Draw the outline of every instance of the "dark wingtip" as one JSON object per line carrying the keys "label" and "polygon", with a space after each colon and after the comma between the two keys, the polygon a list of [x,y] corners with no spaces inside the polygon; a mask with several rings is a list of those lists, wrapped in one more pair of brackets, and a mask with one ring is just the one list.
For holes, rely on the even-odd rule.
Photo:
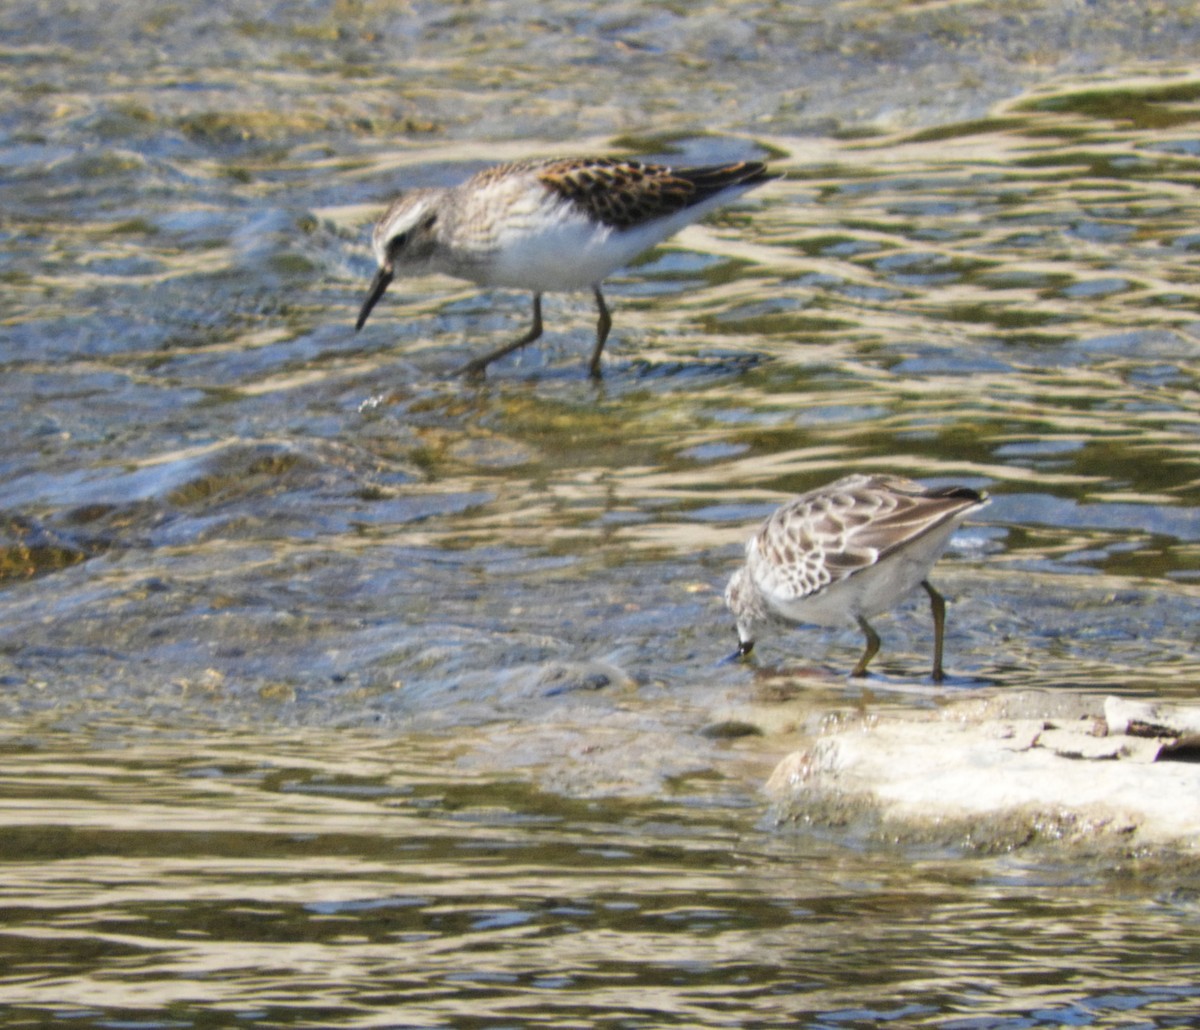
{"label": "dark wingtip", "polygon": [[728,164],[675,169],[674,174],[690,182],[696,192],[688,203],[695,204],[730,189],[750,189],[782,177],[782,173],[771,170],[763,161],[741,161]]}
{"label": "dark wingtip", "polygon": [[987,491],[978,491],[968,487],[955,485],[941,488],[930,492],[930,496],[981,503],[990,499]]}
{"label": "dark wingtip", "polygon": [[760,184],[784,178],[784,173],[773,169],[762,162],[746,162],[748,175],[743,181],[748,184]]}

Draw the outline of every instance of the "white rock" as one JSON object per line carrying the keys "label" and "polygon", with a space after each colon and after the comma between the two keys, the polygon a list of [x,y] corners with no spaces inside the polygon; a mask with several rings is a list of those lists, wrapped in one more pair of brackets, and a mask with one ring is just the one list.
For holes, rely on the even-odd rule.
{"label": "white rock", "polygon": [[[1178,848],[1200,851],[1200,764],[1163,760],[1182,737],[1182,727],[1200,726],[1200,707],[1150,706],[1132,707],[1116,698],[1084,697],[1078,711],[1038,718],[1028,711],[1041,695],[960,703],[932,712],[874,714],[815,738],[780,762],[765,787],[783,815],[819,821],[828,817],[843,822],[853,814],[877,822],[884,834],[912,839],[957,839],[982,846],[1009,847],[1040,839],[1116,844],[1124,848]],[[1174,736],[1159,738],[1124,733],[1130,727],[1141,733],[1150,724]],[[1112,734],[1101,711],[1127,717]]]}

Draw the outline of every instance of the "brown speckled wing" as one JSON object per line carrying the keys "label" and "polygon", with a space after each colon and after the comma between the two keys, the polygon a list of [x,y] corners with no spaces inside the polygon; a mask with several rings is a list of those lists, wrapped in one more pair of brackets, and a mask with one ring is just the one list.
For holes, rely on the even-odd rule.
{"label": "brown speckled wing", "polygon": [[872,477],[864,491],[864,506],[873,508],[873,513],[854,534],[854,544],[872,549],[881,559],[979,502],[981,497],[973,491],[963,488],[949,488],[942,490],[930,490],[913,481],[896,477]]}
{"label": "brown speckled wing", "polygon": [[870,566],[959,513],[980,503],[980,495],[964,487],[932,491],[913,481],[896,477],[855,475],[802,495],[773,514],[749,543],[747,560],[761,589],[784,600],[797,600]]}
{"label": "brown speckled wing", "polygon": [[546,162],[536,174],[540,182],[587,211],[592,218],[619,229],[627,229],[679,211],[734,186],[755,185],[772,177],[760,162],[740,162],[729,165],[679,169],[612,158],[579,158]]}
{"label": "brown speckled wing", "polygon": [[785,601],[803,598],[874,563],[877,557],[876,551],[851,545],[847,522],[858,522],[862,512],[856,513],[840,495],[805,495],[775,512],[752,539],[747,553],[753,576],[763,592]]}

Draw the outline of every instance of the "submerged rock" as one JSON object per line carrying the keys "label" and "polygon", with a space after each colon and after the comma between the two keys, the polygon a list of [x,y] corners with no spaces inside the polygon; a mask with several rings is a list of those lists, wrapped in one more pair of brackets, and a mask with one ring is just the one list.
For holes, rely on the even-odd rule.
{"label": "submerged rock", "polygon": [[840,721],[780,762],[765,787],[782,817],[841,826],[861,821],[888,838],[911,842],[946,843],[993,850],[1051,841],[1133,850],[1200,849],[1200,763],[1193,761],[1200,738],[1200,707],[1156,704],[1109,697],[1030,692],[955,703],[936,711],[876,714]]}

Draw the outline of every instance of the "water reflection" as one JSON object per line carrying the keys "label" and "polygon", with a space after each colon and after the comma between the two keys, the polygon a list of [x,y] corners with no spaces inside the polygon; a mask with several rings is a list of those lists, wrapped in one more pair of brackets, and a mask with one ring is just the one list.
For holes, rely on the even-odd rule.
{"label": "water reflection", "polygon": [[[774,762],[774,740],[702,733],[749,696],[791,693],[814,711],[932,702],[911,679],[930,643],[920,605],[885,620],[886,657],[865,687],[841,678],[857,636],[802,629],[766,652],[760,670],[713,666],[733,642],[718,595],[750,525],[787,496],[857,468],[966,482],[992,491],[986,522],[963,531],[937,577],[951,601],[947,693],[1030,685],[1191,697],[1200,676],[1197,507],[1197,85],[1190,76],[1048,86],[977,115],[1064,56],[1111,70],[1147,49],[1193,59],[1195,24],[1128,5],[1038,12],[1036,38],[1013,60],[1011,5],[842,5],[670,9],[607,4],[536,22],[504,3],[448,15],[440,6],[349,3],[293,9],[246,0],[236,10],[113,4],[10,12],[2,62],[0,277],[4,282],[0,556],[0,895],[0,987],[12,1025],[710,1025],[978,1027],[1184,1025],[1196,1010],[1195,864],[911,854],[841,834],[764,824],[757,788]],[[454,182],[483,163],[550,152],[552,139],[693,163],[769,155],[789,178],[680,236],[611,284],[617,324],[602,385],[585,382],[580,361],[593,331],[589,298],[552,298],[554,332],[475,387],[445,375],[526,316],[527,298],[428,279],[407,284],[360,336],[351,327],[370,268],[366,228],[398,186]]]}
{"label": "water reflection", "polygon": [[915,863],[787,832],[772,836],[755,827],[756,808],[707,807],[701,790],[675,802],[575,800],[456,768],[442,743],[410,737],[401,756],[387,739],[313,731],[290,738],[145,739],[136,751],[106,747],[100,735],[27,734],[3,747],[0,860],[4,865],[3,990],[11,1019],[50,1014],[75,1026],[111,1026],[126,1021],[195,1025],[569,1025],[616,1019],[633,1026],[758,1022],[763,1025],[866,1026],[885,1018],[939,1026],[1121,1025],[1133,1013],[1148,1025],[1173,1025],[1196,1005],[1195,904],[1170,893],[1173,874],[1159,868],[1157,901],[1147,897],[1149,868],[1027,866],[1011,859],[926,858]]}
{"label": "water reflection", "polygon": [[[1188,683],[1194,674],[1196,544],[1195,277],[1191,259],[1191,86],[1112,90],[1117,118],[1103,112],[1096,89],[1050,92],[1006,105],[991,118],[896,137],[833,141],[763,140],[791,178],[680,236],[679,247],[654,253],[614,286],[621,327],[604,384],[594,389],[572,369],[588,299],[555,297],[566,330],[503,365],[479,388],[443,376],[522,312],[519,294],[477,295],[437,280],[411,283],[361,339],[347,330],[365,265],[364,227],[399,173],[414,182],[454,180],[479,162],[468,146],[448,145],[340,165],[305,150],[249,149],[235,178],[179,155],[132,217],[132,191],[145,189],[151,157],[87,167],[32,151],[24,159],[75,185],[73,233],[41,275],[45,291],[23,290],[8,365],[10,564],[14,577],[56,575],[5,597],[15,706],[36,705],[33,669],[52,648],[115,651],[128,671],[183,661],[170,677],[196,683],[207,675],[298,700],[336,696],[337,684],[426,681],[430,638],[463,644],[444,682],[530,660],[530,646],[509,647],[502,634],[532,633],[540,657],[614,656],[636,677],[690,666],[697,637],[725,616],[696,591],[721,582],[748,524],[786,496],[852,469],[878,469],[987,487],[996,497],[987,525],[960,538],[962,626],[962,668],[979,680],[1131,687]],[[1079,611],[1103,615],[1113,593],[1138,597],[1140,647],[1129,654],[1120,628],[1081,637]],[[699,161],[747,149],[741,141],[679,138],[638,144]],[[300,651],[294,664],[263,649],[293,631]],[[55,224],[31,194],[17,217]],[[198,175],[213,210],[195,206]],[[1039,610],[1035,633],[1019,613]]]}
{"label": "water reflection", "polygon": [[[35,149],[23,158],[74,185],[72,231],[20,300],[8,354],[8,553],[14,584],[2,599],[15,710],[36,709],[47,663],[67,683],[98,653],[115,655],[122,675],[196,683],[214,674],[238,695],[326,702],[396,684],[444,714],[472,681],[465,721],[493,671],[549,660],[612,659],[636,679],[693,679],[698,642],[725,625],[716,594],[749,524],[788,495],[857,468],[985,486],[996,498],[986,525],[963,533],[947,569],[961,606],[953,649],[965,674],[980,682],[1187,688],[1194,678],[1196,543],[1195,282],[1189,233],[1197,215],[1185,180],[1195,159],[1187,84],[1111,92],[1120,118],[1101,113],[1096,90],[1059,90],[1008,104],[991,118],[901,136],[834,141],[763,140],[790,179],[686,232],[613,285],[620,326],[603,385],[593,388],[575,370],[588,298],[552,298],[562,329],[473,388],[443,375],[524,313],[520,294],[479,295],[439,280],[411,282],[358,338],[348,331],[367,260],[364,229],[400,175],[414,182],[455,180],[479,162],[470,147],[450,144],[341,164],[305,150],[246,149],[236,177],[181,154],[132,213],[154,157],[80,169]],[[746,152],[745,142],[710,138],[638,141],[691,162]],[[29,190],[14,216],[53,232],[57,215]],[[1139,120],[1171,106],[1152,137],[1125,113],[1135,93]],[[1137,600],[1111,613],[1113,595]]]}

